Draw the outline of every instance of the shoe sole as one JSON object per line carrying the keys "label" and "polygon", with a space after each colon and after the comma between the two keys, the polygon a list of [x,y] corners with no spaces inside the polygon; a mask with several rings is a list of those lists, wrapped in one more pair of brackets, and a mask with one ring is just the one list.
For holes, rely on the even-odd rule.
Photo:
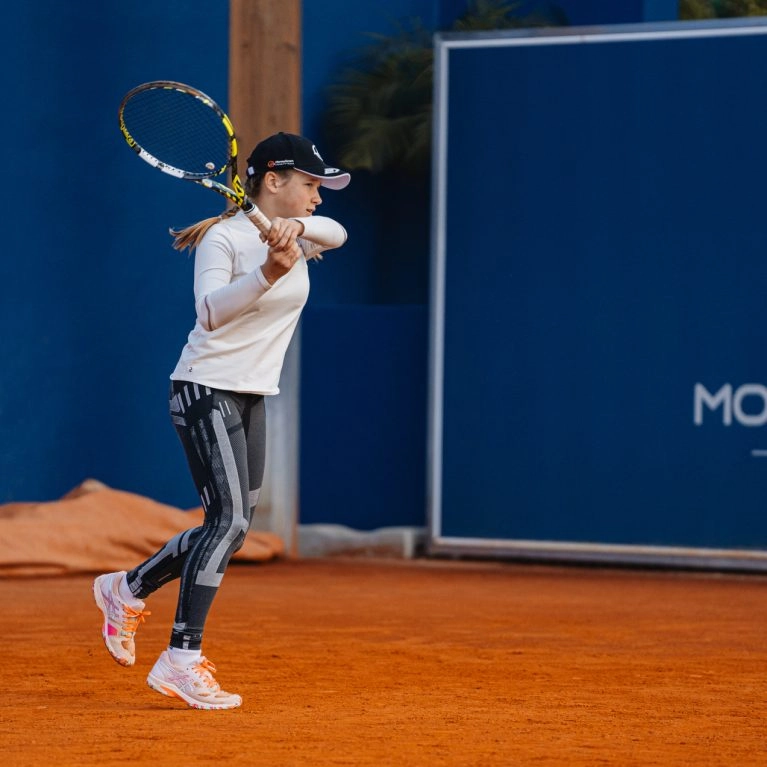
{"label": "shoe sole", "polygon": [[147,679],[147,683],[150,688],[168,697],[177,698],[193,708],[201,710],[224,710],[236,708],[241,705],[241,700],[235,703],[223,704],[210,704],[201,702],[189,697],[173,685],[166,683],[155,677],[150,673]]}
{"label": "shoe sole", "polygon": [[93,594],[97,606],[102,613],[103,619],[102,627],[101,631],[103,640],[106,648],[110,656],[120,665],[124,667],[134,666],[135,658],[133,662],[128,659],[122,658],[115,654],[108,643],[108,612],[101,593],[101,589],[99,583],[101,576],[93,581]]}

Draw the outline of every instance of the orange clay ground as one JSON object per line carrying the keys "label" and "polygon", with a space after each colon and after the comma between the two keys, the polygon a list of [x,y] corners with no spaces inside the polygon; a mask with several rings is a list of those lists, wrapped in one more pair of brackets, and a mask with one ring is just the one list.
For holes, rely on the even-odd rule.
{"label": "orange clay ground", "polygon": [[152,597],[148,605],[153,615],[139,630],[137,666],[126,670],[112,661],[100,641],[100,614],[91,600],[91,575],[0,579],[3,610],[0,758],[2,767],[142,765],[181,767],[246,765],[275,767],[370,766],[603,765],[716,766],[767,765],[767,577],[536,566],[428,560],[305,559],[231,566],[209,618],[205,652],[218,667],[219,682],[244,696],[242,709],[218,712],[198,711],[149,690],[144,677],[168,639],[176,592],[174,583]]}

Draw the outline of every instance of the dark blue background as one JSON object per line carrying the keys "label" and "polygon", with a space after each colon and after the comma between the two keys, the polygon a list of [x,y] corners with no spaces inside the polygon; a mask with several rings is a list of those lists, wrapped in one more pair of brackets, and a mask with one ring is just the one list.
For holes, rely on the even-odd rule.
{"label": "dark blue background", "polygon": [[[0,124],[7,176],[0,186],[4,216],[4,256],[0,260],[2,373],[0,377],[0,502],[55,500],[88,477],[177,506],[190,507],[199,504],[166,409],[168,377],[193,321],[191,259],[172,250],[168,229],[220,212],[223,201],[205,190],[164,177],[136,159],[124,143],[117,128],[117,107],[126,90],[149,79],[176,79],[197,85],[227,107],[229,64],[229,9],[227,0],[151,0],[134,6],[111,0],[65,3],[44,0],[31,4],[15,4],[6,9],[4,45],[0,51],[7,118]],[[357,528],[425,522],[427,319],[429,242],[429,182],[377,177],[357,171],[348,192],[326,194],[322,211],[343,221],[351,236],[346,246],[314,267],[307,316],[318,333],[302,324],[307,337],[301,348],[301,522],[345,522]],[[329,88],[374,33],[393,34],[404,19],[419,17],[427,28],[446,28],[466,7],[464,0],[391,0],[384,5],[329,0],[303,4],[302,83],[303,130],[327,152],[321,125]],[[676,0],[563,0],[560,4],[574,24],[648,20],[676,12]]]}
{"label": "dark blue background", "polygon": [[[722,424],[722,411],[706,412],[703,426],[693,424],[693,387],[700,381],[714,394],[722,385],[767,382],[765,292],[767,269],[763,191],[767,160],[760,134],[766,119],[764,101],[767,34],[748,37],[463,49],[449,51],[449,110],[442,535],[475,538],[752,547],[767,545],[767,464],[749,451],[767,446],[765,428]],[[743,404],[760,413],[764,403],[752,396]]]}

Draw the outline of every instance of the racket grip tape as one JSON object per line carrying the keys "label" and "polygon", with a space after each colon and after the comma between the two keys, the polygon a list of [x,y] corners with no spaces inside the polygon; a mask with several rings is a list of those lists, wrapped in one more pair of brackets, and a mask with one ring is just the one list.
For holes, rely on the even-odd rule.
{"label": "racket grip tape", "polygon": [[271,222],[258,208],[253,202],[246,198],[242,208],[245,213],[259,230],[263,234],[268,234],[271,228]]}

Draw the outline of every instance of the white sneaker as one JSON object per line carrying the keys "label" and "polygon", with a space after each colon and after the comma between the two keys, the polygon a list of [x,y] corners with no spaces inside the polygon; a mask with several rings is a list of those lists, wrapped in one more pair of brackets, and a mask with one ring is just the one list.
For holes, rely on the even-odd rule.
{"label": "white sneaker", "polygon": [[118,587],[120,579],[126,575],[125,571],[121,571],[102,575],[96,578],[93,584],[93,592],[96,603],[103,615],[102,636],[108,651],[117,663],[124,666],[132,666],[135,662],[135,647],[134,636],[139,625],[150,613],[143,609],[145,604],[141,601],[138,609],[129,605],[119,596]]}
{"label": "white sneaker", "polygon": [[193,708],[210,710],[237,708],[242,702],[240,695],[224,692],[213,676],[216,670],[213,664],[203,656],[189,666],[180,668],[172,664],[167,651],[163,651],[147,677],[149,687],[167,696],[179,698]]}

